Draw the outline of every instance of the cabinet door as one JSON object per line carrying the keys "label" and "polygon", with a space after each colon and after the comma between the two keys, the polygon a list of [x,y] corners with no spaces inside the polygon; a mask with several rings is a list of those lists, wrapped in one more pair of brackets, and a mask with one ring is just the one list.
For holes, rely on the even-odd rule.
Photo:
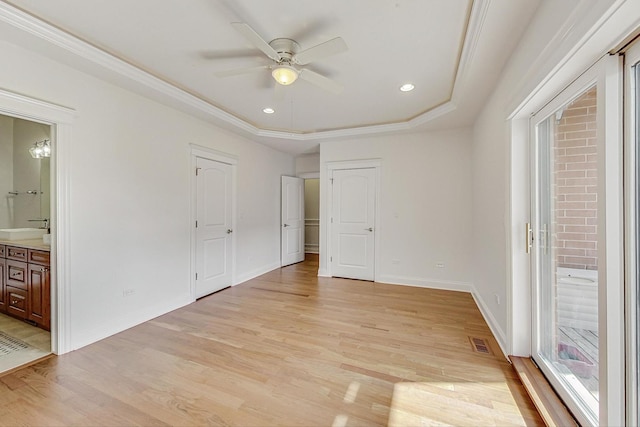
{"label": "cabinet door", "polygon": [[50,326],[50,272],[48,267],[34,264],[28,264],[28,298],[29,298],[27,319],[36,323],[43,328],[49,330]]}
{"label": "cabinet door", "polygon": [[0,312],[7,312],[7,299],[5,285],[6,280],[5,276],[6,272],[6,260],[1,258],[0,259]]}

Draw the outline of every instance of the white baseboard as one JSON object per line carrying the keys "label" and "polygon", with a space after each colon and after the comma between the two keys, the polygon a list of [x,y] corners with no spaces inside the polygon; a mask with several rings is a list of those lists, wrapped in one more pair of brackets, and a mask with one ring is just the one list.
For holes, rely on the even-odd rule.
{"label": "white baseboard", "polygon": [[327,269],[320,268],[318,271],[318,277],[333,277],[328,273]]}
{"label": "white baseboard", "polygon": [[385,275],[381,275],[376,281],[381,283],[410,286],[456,291],[467,292],[471,293],[473,289],[473,285],[467,282],[445,281],[436,279],[407,277],[403,276]]}
{"label": "white baseboard", "polygon": [[280,268],[281,266],[280,262],[276,262],[253,270],[249,272],[244,273],[237,276],[233,286],[240,284],[259,276],[274,270]]}
{"label": "white baseboard", "polygon": [[319,245],[315,244],[316,245],[310,244],[305,244],[305,252],[308,253],[312,253],[319,254]]}
{"label": "white baseboard", "polygon": [[143,308],[142,310],[134,310],[130,312],[125,316],[120,318],[113,318],[108,321],[96,326],[92,327],[91,330],[77,335],[71,331],[71,342],[70,349],[76,350],[143,323],[160,316],[185,306],[194,302],[190,297],[185,297],[177,301],[173,301],[169,304],[159,304],[155,306]]}
{"label": "white baseboard", "polygon": [[488,308],[484,300],[477,291],[474,286],[471,293],[482,315],[494,336],[500,347],[505,357],[508,358],[506,335],[505,333],[499,325],[492,313]]}

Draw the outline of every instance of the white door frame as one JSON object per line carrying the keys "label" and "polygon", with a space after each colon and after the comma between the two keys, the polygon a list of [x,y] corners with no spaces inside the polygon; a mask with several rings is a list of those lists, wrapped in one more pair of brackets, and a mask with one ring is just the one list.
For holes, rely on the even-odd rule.
{"label": "white door frame", "polygon": [[[374,227],[375,231],[374,242],[375,247],[374,252],[374,282],[378,280],[379,276],[380,256],[380,234],[381,236],[380,221],[381,194],[380,182],[382,162],[381,159],[368,159],[364,160],[358,160],[326,162],[326,171],[327,181],[325,184],[327,189],[326,206],[324,210],[324,218],[330,219],[333,211],[333,189],[330,181],[333,171],[338,170],[360,169],[371,168],[375,169],[375,210]],[[332,263],[329,261],[332,256],[332,225],[330,220],[327,220],[326,235],[326,269],[325,271],[326,275],[332,277]]]}
{"label": "white door frame", "polygon": [[640,83],[631,77],[634,65],[640,62],[640,42],[636,41],[624,53],[624,98],[625,102],[624,107],[624,148],[625,228],[625,235],[627,239],[625,243],[625,288],[626,358],[626,376],[627,386],[626,405],[627,425],[637,425],[640,417],[638,403],[639,398],[638,363],[638,352],[639,344],[638,335],[640,331],[636,322],[640,314],[638,308],[638,282],[640,278],[638,274],[638,226],[637,222],[638,208],[636,204],[638,200],[638,148],[635,143],[639,136],[637,130],[636,114],[639,106],[635,104],[634,95]]}
{"label": "white door frame", "polygon": [[69,168],[71,156],[71,141],[72,125],[75,118],[75,110],[6,91],[0,89],[0,114],[50,125],[51,129],[52,151],[50,163],[51,171],[51,227],[52,231],[51,258],[51,347],[53,354],[63,354],[71,351],[70,328],[70,250],[70,180]]}
{"label": "white door frame", "polygon": [[236,252],[237,240],[236,236],[237,226],[236,220],[237,204],[237,166],[238,160],[235,156],[206,147],[194,144],[189,144],[190,166],[189,170],[190,178],[191,199],[189,221],[191,250],[190,257],[190,289],[192,302],[196,300],[196,282],[195,278],[196,270],[196,233],[195,224],[197,211],[196,207],[197,201],[196,166],[197,158],[203,158],[231,165],[232,190],[231,201],[231,227],[234,231],[231,236],[232,241],[231,258],[232,269],[231,274],[231,282],[232,286],[236,284]]}

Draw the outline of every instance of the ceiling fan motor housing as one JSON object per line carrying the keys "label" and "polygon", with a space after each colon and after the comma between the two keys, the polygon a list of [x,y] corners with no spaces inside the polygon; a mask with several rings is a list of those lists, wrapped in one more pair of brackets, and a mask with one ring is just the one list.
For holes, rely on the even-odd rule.
{"label": "ceiling fan motor housing", "polygon": [[293,57],[300,49],[299,44],[293,40],[285,38],[277,38],[268,43],[282,58],[278,63],[286,63],[290,64],[293,63]]}

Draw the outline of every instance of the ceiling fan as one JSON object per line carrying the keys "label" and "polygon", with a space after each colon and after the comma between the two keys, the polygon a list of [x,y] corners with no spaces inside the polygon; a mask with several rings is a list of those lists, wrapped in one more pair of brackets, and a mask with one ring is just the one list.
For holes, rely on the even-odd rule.
{"label": "ceiling fan", "polygon": [[339,94],[343,88],[340,84],[326,77],[307,68],[298,67],[307,64],[313,61],[343,52],[348,49],[346,44],[342,38],[338,37],[301,51],[297,41],[285,38],[277,38],[268,43],[254,30],[247,23],[235,22],[230,24],[250,42],[274,62],[267,65],[216,72],[215,75],[221,78],[267,70],[271,70],[271,74],[277,83],[285,86],[294,83],[298,77],[326,90]]}

